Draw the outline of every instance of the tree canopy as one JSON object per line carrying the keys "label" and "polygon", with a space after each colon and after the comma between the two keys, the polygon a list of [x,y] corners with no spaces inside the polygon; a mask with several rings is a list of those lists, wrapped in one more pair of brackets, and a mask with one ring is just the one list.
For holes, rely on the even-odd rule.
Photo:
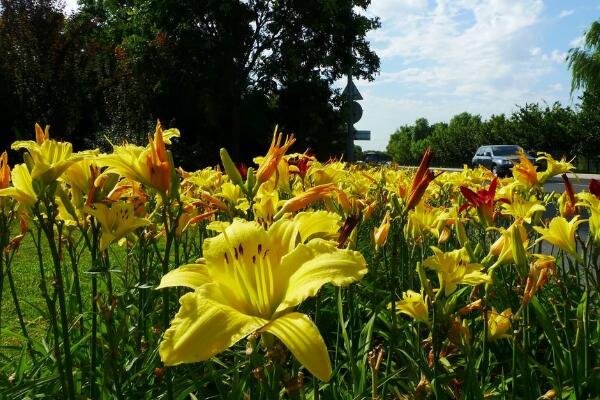
{"label": "tree canopy", "polygon": [[339,115],[339,95],[331,85],[351,68],[355,77],[372,80],[379,67],[379,60],[366,39],[366,33],[379,27],[379,19],[367,17],[357,11],[370,5],[368,0],[295,0],[278,1],[258,0],[129,0],[119,1],[81,0],[79,11],[66,17],[58,0],[0,0],[0,49],[9,56],[0,61],[0,100],[4,109],[2,125],[10,134],[2,140],[4,146],[18,136],[29,135],[35,122],[53,124],[53,131],[78,145],[86,141],[99,142],[105,136],[115,140],[142,140],[158,117],[166,126],[177,126],[181,131],[182,163],[215,162],[216,147],[226,146],[242,160],[263,149],[276,123],[285,132],[296,133],[299,139],[296,149],[311,147],[319,156],[339,155],[344,148],[343,118]]}

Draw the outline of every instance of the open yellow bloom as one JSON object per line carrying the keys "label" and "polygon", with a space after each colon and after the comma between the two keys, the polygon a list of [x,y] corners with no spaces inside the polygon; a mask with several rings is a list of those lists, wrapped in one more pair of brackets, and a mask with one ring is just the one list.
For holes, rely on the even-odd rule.
{"label": "open yellow bloom", "polygon": [[133,204],[120,201],[113,203],[110,208],[106,204],[100,203],[94,203],[93,205],[85,207],[85,212],[95,217],[100,224],[102,231],[100,247],[100,251],[104,251],[111,243],[124,237],[131,232],[140,227],[151,224],[147,219],[136,217],[134,214],[134,208]]}
{"label": "open yellow bloom", "polygon": [[440,283],[440,290],[444,290],[447,296],[454,292],[459,284],[466,284],[471,286],[475,286],[482,283],[491,283],[491,277],[480,270],[484,267],[480,264],[470,262],[467,250],[463,248],[444,253],[445,252],[434,246],[430,246],[434,254],[423,261],[423,265],[437,272]]}
{"label": "open yellow bloom", "polygon": [[576,168],[571,162],[567,161],[564,155],[560,161],[555,160],[550,154],[543,152],[539,152],[540,156],[537,157],[537,160],[545,160],[547,165],[546,170],[538,174],[538,181],[542,184],[547,181],[550,177],[561,175],[572,171]]}
{"label": "open yellow bloom", "polygon": [[331,365],[325,344],[316,326],[306,315],[292,309],[317,292],[324,284],[347,285],[361,279],[367,272],[365,260],[359,252],[338,249],[335,243],[317,238],[301,244],[300,223],[285,219],[278,220],[267,231],[257,223],[237,219],[217,236],[204,240],[203,249],[205,263],[183,266],[164,276],[159,287],[186,286],[195,290],[180,297],[181,306],[159,347],[160,358],[167,365],[196,362],[208,359],[226,349],[253,332],[268,332],[276,336],[313,375],[327,382],[331,375]]}
{"label": "open yellow bloom", "polygon": [[421,243],[429,234],[439,239],[445,228],[446,223],[451,217],[451,212],[456,210],[452,210],[444,211],[440,208],[435,208],[431,207],[424,202],[420,202],[413,209],[408,212],[407,222],[404,228],[405,235]]}
{"label": "open yellow bloom", "polygon": [[532,196],[531,200],[527,200],[518,195],[514,195],[511,203],[506,203],[502,204],[502,214],[512,216],[516,219],[522,219],[531,225],[532,219],[536,212],[542,212],[546,210],[546,207],[536,198]]}
{"label": "open yellow bloom", "polygon": [[512,312],[510,308],[506,309],[499,314],[493,307],[492,310],[488,312],[487,325],[488,330],[487,333],[487,337],[488,341],[493,341],[498,339],[507,338],[511,336],[507,333],[511,327],[511,322]]}
{"label": "open yellow bloom", "polygon": [[409,290],[403,293],[403,299],[400,301],[395,303],[396,311],[403,314],[407,315],[415,320],[429,324],[429,319],[427,299],[422,294]]}
{"label": "open yellow bloom", "polygon": [[37,196],[34,190],[32,178],[30,172],[25,164],[19,164],[14,167],[11,174],[11,178],[13,186],[0,189],[0,197],[12,197],[19,202],[21,206],[29,207],[33,205],[37,202]]}
{"label": "open yellow bloom", "polygon": [[45,133],[41,132],[41,128],[36,123],[36,141],[17,141],[12,144],[11,148],[15,150],[23,149],[27,150],[34,164],[31,171],[31,176],[33,180],[39,180],[44,183],[51,183],[57,179],[73,164],[78,161],[95,154],[95,151],[86,151],[78,153],[73,153],[72,148],[72,144],[67,142],[60,142],[49,139],[48,126]]}
{"label": "open yellow bloom", "polygon": [[549,226],[545,228],[534,226],[534,229],[542,235],[535,243],[545,240],[572,255],[577,256],[577,251],[575,237],[578,226],[587,220],[580,220],[579,216],[575,216],[569,223],[564,217],[556,217],[551,220]]}
{"label": "open yellow bloom", "polygon": [[175,137],[179,137],[179,131],[175,129],[170,129],[163,132],[160,122],[157,122],[154,137],[149,136],[149,144],[145,148],[129,144],[125,144],[122,146],[113,146],[113,153],[100,157],[98,163],[109,168],[103,174],[111,173],[115,173],[153,188],[164,194],[170,190],[173,167],[170,157],[167,153],[165,144],[170,143],[170,138]]}
{"label": "open yellow bloom", "polygon": [[522,220],[516,220],[509,228],[505,229],[501,228],[500,231],[501,235],[492,245],[490,248],[490,254],[497,257],[497,261],[490,267],[491,271],[500,265],[518,262],[522,264],[524,261],[525,249],[529,242],[527,233]]}

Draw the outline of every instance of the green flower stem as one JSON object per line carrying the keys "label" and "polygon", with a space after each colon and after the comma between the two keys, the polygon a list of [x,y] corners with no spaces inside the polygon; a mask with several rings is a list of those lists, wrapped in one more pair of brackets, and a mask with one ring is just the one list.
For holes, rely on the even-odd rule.
{"label": "green flower stem", "polygon": [[5,257],[5,262],[6,266],[5,270],[5,274],[9,284],[10,289],[18,319],[21,331],[26,341],[28,350],[32,360],[35,364],[36,359],[32,341],[28,333],[24,320],[16,290],[13,277],[11,268],[11,264],[13,252],[10,257],[8,256]]}
{"label": "green flower stem", "polygon": [[[54,355],[61,385],[64,390],[68,390],[67,378],[65,375],[59,341],[60,333],[58,327],[58,323],[56,311],[55,300],[50,298],[47,288],[44,266],[41,241],[42,229],[38,226],[36,237],[32,235],[37,252],[38,263],[40,276],[40,288],[41,294],[45,301],[48,310],[50,323],[54,339],[53,344]],[[37,221],[42,225],[42,220]]]}
{"label": "green flower stem", "polygon": [[338,315],[342,336],[346,349],[349,359],[350,366],[350,370],[352,382],[352,388],[353,392],[357,392],[358,373],[351,342],[349,338],[347,330],[343,312],[342,287],[337,288],[337,301]]}
{"label": "green flower stem", "polygon": [[69,331],[69,323],[66,311],[66,302],[64,288],[64,280],[62,274],[62,269],[60,253],[57,245],[54,227],[56,225],[59,242],[62,235],[62,223],[55,224],[55,211],[54,206],[47,198],[45,202],[47,217],[45,220],[39,211],[37,216],[44,232],[49,246],[53,261],[54,269],[54,281],[55,292],[58,298],[63,345],[65,356],[65,373],[66,377],[68,398],[74,400],[75,398],[75,390],[74,386],[72,360]]}
{"label": "green flower stem", "polygon": [[115,310],[116,305],[113,305],[114,296],[110,268],[110,260],[108,250],[105,250],[101,260],[103,267],[102,269],[106,277],[108,290],[107,309],[105,316],[108,334],[109,346],[109,353],[110,367],[112,371],[114,382],[116,397],[120,400],[124,400],[120,377],[121,373],[117,364],[118,346],[118,337],[114,322]]}
{"label": "green flower stem", "polygon": [[[176,238],[176,230],[180,215],[183,211],[183,207],[179,199],[176,199],[177,207],[177,212],[174,214],[171,209],[172,202],[165,198],[163,198],[163,204],[162,215],[165,226],[166,242],[165,248],[162,259],[162,273],[164,277],[169,271],[169,264],[171,248]],[[163,328],[164,330],[168,329],[170,318],[169,304],[170,292],[169,288],[162,289],[162,310]],[[164,377],[167,387],[167,400],[173,400],[173,386],[171,370],[167,368]],[[160,254],[156,253],[159,257],[160,260]]]}
{"label": "green flower stem", "polygon": [[[79,275],[78,264],[78,259],[76,253],[76,248],[71,242],[67,247],[73,273],[73,286],[78,309],[79,318],[82,318],[83,314],[83,303],[81,293],[80,279]],[[80,337],[84,337],[84,327],[83,320],[81,320],[79,325],[80,329]]]}

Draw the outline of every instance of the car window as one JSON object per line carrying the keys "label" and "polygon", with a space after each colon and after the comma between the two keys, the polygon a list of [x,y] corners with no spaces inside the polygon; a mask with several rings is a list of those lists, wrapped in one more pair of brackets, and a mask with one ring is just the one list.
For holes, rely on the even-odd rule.
{"label": "car window", "polygon": [[508,156],[515,155],[522,149],[518,146],[493,146],[493,152],[495,156]]}

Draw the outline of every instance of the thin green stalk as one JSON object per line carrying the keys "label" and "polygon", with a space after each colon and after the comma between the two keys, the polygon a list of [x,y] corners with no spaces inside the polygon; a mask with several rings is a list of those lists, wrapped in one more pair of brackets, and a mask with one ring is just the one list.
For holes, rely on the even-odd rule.
{"label": "thin green stalk", "polygon": [[[389,292],[391,299],[390,301],[392,313],[391,312],[392,325],[390,330],[388,355],[386,365],[387,365],[386,372],[388,375],[392,373],[391,363],[393,354],[395,353],[395,343],[397,323],[397,315],[395,303],[395,298],[396,296],[394,284],[397,280],[395,264],[392,261],[391,265],[388,265],[386,251],[386,246],[384,245],[382,249],[384,267],[383,265],[383,270],[389,270]],[[386,394],[386,384],[388,380],[386,379],[384,382],[382,390],[382,397],[385,398]]]}
{"label": "thin green stalk", "polygon": [[[71,263],[73,274],[73,286],[75,291],[75,295],[78,309],[79,318],[82,318],[83,314],[83,302],[81,294],[81,290],[79,273],[78,266],[78,261],[73,244],[69,244],[68,251]],[[82,319],[80,323],[80,336],[83,337],[84,335],[84,325]]]}
{"label": "thin green stalk", "polygon": [[67,383],[63,366],[59,340],[60,335],[58,325],[55,304],[55,300],[51,299],[48,293],[45,274],[41,244],[41,239],[42,229],[38,225],[37,234],[37,241],[34,236],[34,242],[36,247],[40,277],[40,285],[39,285],[42,296],[44,298],[49,314],[50,323],[54,340],[53,342],[55,361],[56,359],[56,365],[59,372],[59,378],[63,389],[67,389]]}
{"label": "thin green stalk", "polygon": [[[59,303],[59,311],[63,343],[63,347],[65,355],[65,371],[67,386],[68,399],[75,400],[75,391],[73,377],[72,359],[70,343],[69,326],[68,318],[66,312],[66,303],[64,289],[64,282],[62,274],[62,269],[59,250],[56,245],[56,241],[54,231],[54,224],[53,211],[50,211],[50,203],[46,201],[48,219],[44,219],[39,210],[37,215],[45,234],[49,246],[53,261],[54,269],[54,287]],[[59,242],[62,234],[62,223],[57,225]]]}
{"label": "thin green stalk", "polygon": [[357,391],[358,376],[356,363],[353,352],[352,348],[352,344],[349,338],[347,330],[343,313],[343,309],[342,290],[343,290],[340,286],[337,291],[337,299],[338,317],[342,335],[345,345],[350,365],[350,371],[352,380],[352,384],[353,392]]}
{"label": "thin green stalk", "polygon": [[19,323],[22,333],[26,341],[28,350],[32,360],[35,364],[36,359],[32,341],[28,333],[24,320],[16,290],[10,264],[9,258],[6,256],[6,275],[13,300]]}
{"label": "thin green stalk", "polygon": [[512,380],[511,395],[511,399],[513,400],[515,399],[516,387],[517,378],[516,371],[516,338],[517,332],[516,329],[513,333],[512,344],[512,364],[511,368]]}
{"label": "thin green stalk", "polygon": [[120,400],[124,400],[120,377],[121,375],[117,363],[116,364],[118,349],[118,337],[114,322],[114,314],[115,310],[113,304],[114,297],[110,267],[110,262],[108,250],[105,250],[101,261],[104,264],[102,269],[106,278],[108,293],[108,298],[107,311],[105,317],[106,319],[107,329],[109,333],[108,337],[109,341],[110,367],[111,368],[114,382],[116,397]]}

